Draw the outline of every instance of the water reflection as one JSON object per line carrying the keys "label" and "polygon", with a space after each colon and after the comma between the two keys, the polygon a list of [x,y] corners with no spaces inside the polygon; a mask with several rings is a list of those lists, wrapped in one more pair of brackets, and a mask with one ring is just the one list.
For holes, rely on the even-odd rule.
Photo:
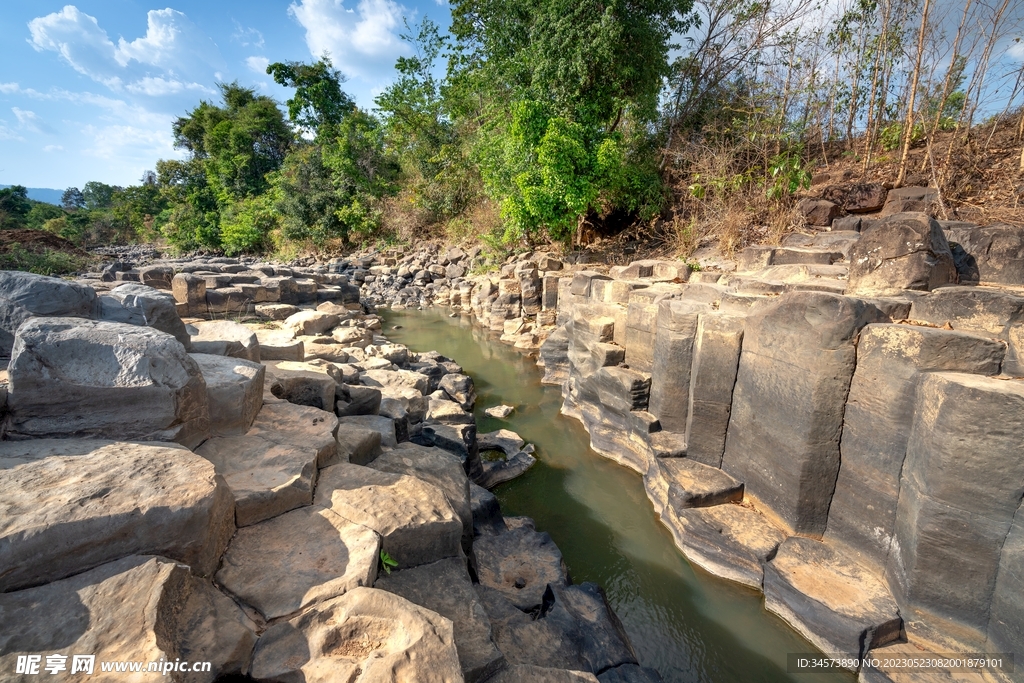
{"label": "water reflection", "polygon": [[[506,515],[528,515],[558,543],[575,582],[592,581],[602,585],[632,640],[642,664],[658,669],[666,681],[677,683],[721,683],[799,681],[803,683],[851,683],[853,675],[786,674],[786,653],[815,651],[813,647],[763,608],[760,594],[693,569],[672,543],[669,533],[656,519],[637,475],[590,451],[587,433],[578,422],[559,415],[560,389],[540,385],[541,374],[533,360],[472,325],[467,317],[451,318],[441,308],[424,311],[385,311],[385,335],[418,351],[436,350],[460,363],[474,378],[478,395],[476,411],[480,432],[508,427],[536,445],[538,462],[526,475],[495,489]],[[482,410],[503,403],[517,408],[505,421],[487,417]]]}

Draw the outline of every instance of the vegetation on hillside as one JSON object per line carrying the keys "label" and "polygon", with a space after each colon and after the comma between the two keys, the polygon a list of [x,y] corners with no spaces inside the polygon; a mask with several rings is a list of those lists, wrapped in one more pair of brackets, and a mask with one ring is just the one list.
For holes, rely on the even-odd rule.
{"label": "vegetation on hillside", "polygon": [[[137,186],[117,188],[94,182],[65,192],[63,208],[34,204],[14,190],[0,190],[0,227],[40,227],[80,244],[161,237],[180,250],[221,250],[227,253],[342,249],[353,244],[430,234],[483,239],[498,248],[528,243],[578,244],[631,228],[685,255],[712,241],[728,251],[777,235],[790,226],[792,202],[823,169],[847,181],[927,182],[939,187],[949,216],[974,205],[985,174],[978,161],[997,145],[1018,152],[1024,141],[1024,70],[1005,56],[1021,28],[1023,9],[1009,0],[968,0],[960,6],[929,0],[844,0],[832,11],[811,0],[778,4],[752,0],[453,0],[451,31],[446,35],[427,19],[406,29],[411,56],[398,59],[393,81],[368,110],[357,107],[327,54],[312,63],[278,62],[266,72],[294,93],[283,105],[236,83],[221,84],[219,101],[203,101],[173,122],[174,139],[185,159],[159,161]],[[1020,164],[1003,172],[1020,176]]]}

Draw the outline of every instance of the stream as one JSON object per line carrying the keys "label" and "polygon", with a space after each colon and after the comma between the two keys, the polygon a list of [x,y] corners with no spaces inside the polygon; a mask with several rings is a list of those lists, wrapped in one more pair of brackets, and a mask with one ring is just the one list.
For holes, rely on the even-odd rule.
{"label": "stream", "polygon": [[[548,532],[561,550],[574,582],[592,581],[602,586],[632,641],[641,664],[657,669],[667,683],[772,683],[791,680],[803,683],[852,683],[853,674],[787,674],[787,654],[817,651],[776,616],[764,611],[760,593],[712,576],[689,564],[655,516],[639,476],[591,451],[587,433],[577,421],[560,415],[561,389],[540,384],[541,373],[534,360],[472,324],[467,316],[451,318],[448,311],[438,308],[427,310],[382,311],[385,336],[418,352],[435,350],[459,363],[474,380],[478,397],[475,411],[480,434],[506,427],[536,446],[538,463],[523,476],[494,489],[506,516],[523,515],[534,518],[538,530]],[[484,409],[500,404],[513,405],[516,411],[503,421],[485,416]]]}

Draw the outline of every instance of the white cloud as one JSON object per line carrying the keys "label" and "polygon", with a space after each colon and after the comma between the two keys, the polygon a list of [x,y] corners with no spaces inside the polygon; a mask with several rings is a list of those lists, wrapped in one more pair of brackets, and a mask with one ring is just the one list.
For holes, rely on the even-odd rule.
{"label": "white cloud", "polygon": [[170,70],[190,71],[203,65],[217,69],[223,67],[223,60],[215,43],[183,13],[170,8],[160,10],[149,10],[147,17],[147,32],[145,36],[129,42],[120,37],[115,57],[122,66],[126,66],[132,60]]}
{"label": "white cloud", "polygon": [[0,119],[0,140],[10,140],[23,141],[23,138],[17,134],[14,130],[7,126],[7,121]]}
{"label": "white cloud", "polygon": [[18,92],[20,88],[19,84],[15,82],[9,83],[0,83],[0,93],[9,94]]}
{"label": "white cloud", "polygon": [[336,66],[347,75],[364,78],[382,75],[391,69],[397,57],[410,51],[396,31],[401,27],[404,8],[392,0],[359,0],[354,9],[346,6],[344,0],[300,0],[289,5],[289,13],[305,28],[307,48],[315,58],[328,51]]}
{"label": "white cloud", "polygon": [[46,152],[64,151],[64,147],[60,145],[48,145],[43,147],[43,151]]}
{"label": "white cloud", "polygon": [[30,44],[38,51],[48,50],[57,52],[77,71],[116,90],[121,82],[117,74],[121,65],[117,58],[116,47],[94,17],[80,12],[74,5],[68,5],[58,12],[31,20],[28,25],[31,36]]}
{"label": "white cloud", "polygon": [[125,87],[129,92],[151,96],[159,96],[175,94],[187,91],[196,91],[211,94],[216,94],[215,90],[198,83],[185,83],[178,80],[159,77],[145,77]]}
{"label": "white cloud", "polygon": [[125,163],[138,160],[151,165],[155,159],[178,157],[182,156],[173,146],[173,138],[168,125],[162,129],[144,128],[131,125],[115,125],[101,126],[87,125],[81,131],[92,144],[82,150],[85,155],[103,159],[109,159]]}
{"label": "white cloud", "polygon": [[265,41],[262,33],[255,28],[245,27],[236,20],[233,19],[236,29],[232,36],[232,40],[244,47],[254,47],[260,49],[264,47]]}
{"label": "white cloud", "polygon": [[19,121],[19,127],[36,133],[52,135],[56,132],[36,113],[30,110],[24,110],[17,107],[12,107],[12,111]]}
{"label": "white cloud", "polygon": [[[1024,61],[1024,40],[1019,39],[1015,39],[1013,44],[1008,48],[1007,53],[1013,59]],[[0,89],[2,89],[2,85],[0,85]]]}
{"label": "white cloud", "polygon": [[[180,75],[187,75],[189,81],[208,76],[211,70],[220,69],[225,65],[216,44],[184,14],[171,8],[148,11],[146,35],[129,42],[120,37],[116,46],[95,18],[82,12],[71,4],[57,12],[34,19],[28,23],[31,36],[30,43],[36,50],[57,52],[75,70],[116,91],[122,90],[129,81],[129,91],[144,94],[161,95],[190,89]],[[164,71],[169,78],[157,78],[140,70],[144,66],[155,67]],[[171,82],[181,82],[181,87],[174,91]]]}
{"label": "white cloud", "polygon": [[266,57],[258,56],[250,56],[245,61],[248,68],[254,72],[266,75],[266,70],[270,62]]}

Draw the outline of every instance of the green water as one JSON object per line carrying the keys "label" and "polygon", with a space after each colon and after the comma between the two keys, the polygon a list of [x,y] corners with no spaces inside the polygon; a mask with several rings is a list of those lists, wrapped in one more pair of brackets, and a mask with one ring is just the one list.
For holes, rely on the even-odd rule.
{"label": "green water", "polygon": [[[527,474],[495,489],[505,515],[525,515],[534,519],[539,530],[548,531],[560,548],[574,582],[592,581],[604,587],[612,605],[627,630],[642,665],[656,668],[667,682],[732,683],[794,681],[803,683],[852,682],[853,675],[786,674],[786,653],[816,650],[777,618],[763,610],[761,595],[691,567],[674,545],[668,531],[657,521],[638,475],[598,455],[589,448],[589,437],[578,422],[560,415],[560,388],[540,385],[541,373],[534,361],[471,324],[467,317],[451,318],[445,310],[433,309],[426,311],[385,311],[384,334],[418,352],[436,350],[458,362],[474,378],[478,397],[476,413],[480,433],[502,428],[511,429],[536,446],[538,462]],[[515,405],[516,411],[505,420],[489,419],[482,410],[499,404]]]}

